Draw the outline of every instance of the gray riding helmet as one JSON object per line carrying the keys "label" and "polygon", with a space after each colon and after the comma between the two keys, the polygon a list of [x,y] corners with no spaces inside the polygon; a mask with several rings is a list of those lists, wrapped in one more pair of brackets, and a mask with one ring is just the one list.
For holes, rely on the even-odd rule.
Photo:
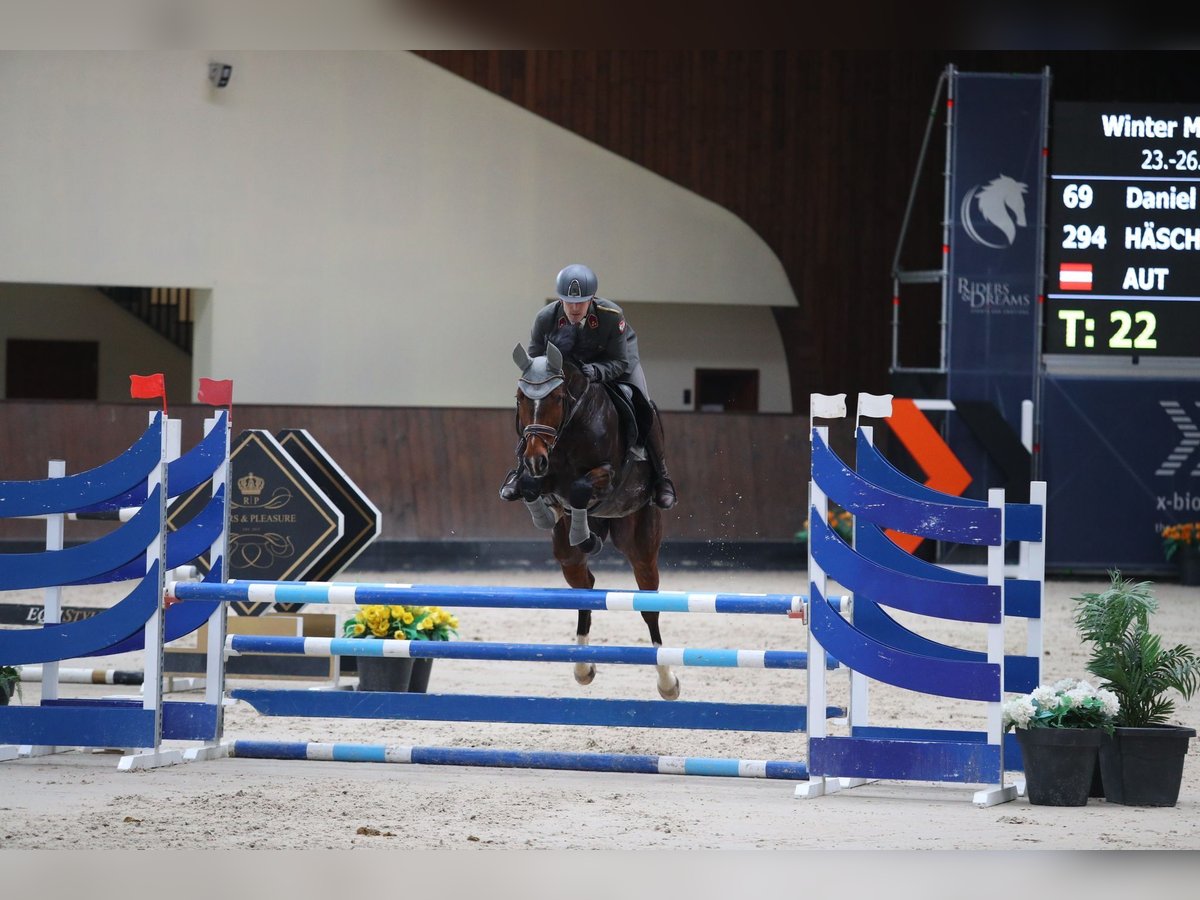
{"label": "gray riding helmet", "polygon": [[559,299],[564,302],[581,302],[591,300],[598,288],[598,283],[596,275],[588,266],[580,264],[572,264],[565,267],[558,273],[556,281],[556,292]]}

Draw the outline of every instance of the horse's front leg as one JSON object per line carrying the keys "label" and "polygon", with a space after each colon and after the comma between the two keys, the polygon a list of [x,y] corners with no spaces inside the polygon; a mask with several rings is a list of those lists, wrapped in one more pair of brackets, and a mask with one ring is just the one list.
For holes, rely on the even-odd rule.
{"label": "horse's front leg", "polygon": [[[564,578],[570,587],[592,589],[596,579],[587,564],[587,556],[581,548],[571,545],[568,539],[566,520],[562,519],[554,528],[553,541],[554,554],[562,570]],[[591,610],[578,610],[576,641],[579,646],[586,646],[589,642],[591,619]],[[575,663],[574,668],[574,679],[581,685],[590,684],[595,676],[596,669],[594,663]]]}
{"label": "horse's front leg", "polygon": [[614,468],[609,464],[603,464],[587,471],[573,482],[568,493],[568,503],[570,511],[570,524],[569,541],[572,546],[586,545],[583,550],[590,553],[598,549],[597,540],[593,539],[587,520],[587,510],[593,501],[610,491],[614,475]]}

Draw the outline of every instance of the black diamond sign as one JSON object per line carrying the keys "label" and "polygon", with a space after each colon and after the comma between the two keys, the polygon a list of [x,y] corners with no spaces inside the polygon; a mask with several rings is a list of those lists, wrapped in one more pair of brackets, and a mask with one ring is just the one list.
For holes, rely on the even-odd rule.
{"label": "black diamond sign", "polygon": [[[310,478],[337,506],[342,513],[344,525],[343,534],[306,574],[306,581],[330,581],[346,568],[381,532],[381,513],[316,440],[305,429],[286,429],[277,434],[279,443]],[[286,612],[298,612],[305,604],[277,604],[276,609]]]}
{"label": "black diamond sign", "polygon": [[[302,581],[343,536],[343,516],[338,507],[268,431],[252,429],[238,434],[231,447],[230,515],[227,578],[280,581]],[[173,528],[193,517],[209,500],[212,486],[205,484],[172,504],[168,525]],[[234,603],[228,605],[242,615],[259,615],[268,610],[272,603]]]}

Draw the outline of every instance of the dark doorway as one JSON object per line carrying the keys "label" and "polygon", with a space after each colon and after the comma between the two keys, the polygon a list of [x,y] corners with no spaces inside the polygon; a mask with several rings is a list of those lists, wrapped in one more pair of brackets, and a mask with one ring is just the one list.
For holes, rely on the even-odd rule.
{"label": "dark doorway", "polygon": [[98,375],[99,341],[69,341],[8,339],[6,350],[6,395],[8,399],[73,399],[94,400],[98,399]]}
{"label": "dark doorway", "polygon": [[757,412],[759,401],[759,370],[697,369],[695,378],[696,392],[695,409],[699,411]]}

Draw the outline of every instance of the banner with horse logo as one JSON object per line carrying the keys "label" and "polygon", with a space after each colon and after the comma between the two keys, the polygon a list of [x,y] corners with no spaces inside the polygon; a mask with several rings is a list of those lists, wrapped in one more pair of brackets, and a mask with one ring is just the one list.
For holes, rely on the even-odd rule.
{"label": "banner with horse logo", "polygon": [[[1038,357],[1039,296],[1041,292],[1043,195],[1049,75],[1009,75],[952,72],[949,117],[951,127],[947,208],[949,237],[946,282],[948,398],[954,401],[984,401],[994,405],[1002,418],[1019,434],[1022,400],[1035,399]],[[951,420],[949,442],[974,479],[968,495],[983,498],[988,487],[1002,487],[1005,480],[969,430]]]}

